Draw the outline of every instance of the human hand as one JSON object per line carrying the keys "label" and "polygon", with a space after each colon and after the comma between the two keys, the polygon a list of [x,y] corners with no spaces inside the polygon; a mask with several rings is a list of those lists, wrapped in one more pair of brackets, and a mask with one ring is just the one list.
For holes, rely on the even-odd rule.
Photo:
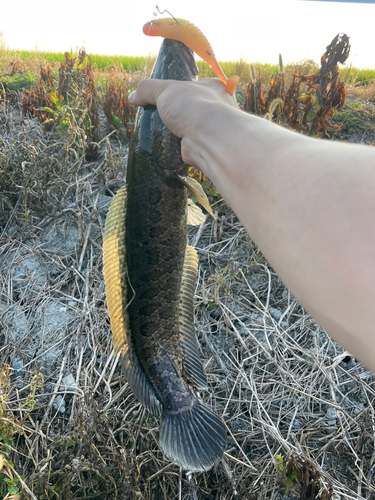
{"label": "human hand", "polygon": [[[150,79],[141,81],[136,90],[128,97],[132,105],[143,106],[151,104],[156,105],[161,119],[171,132],[182,139],[181,150],[184,161],[189,164],[198,166],[192,150],[197,138],[208,132],[205,128],[207,114],[214,112],[213,108],[219,104],[237,107],[236,97],[228,95],[222,82],[217,79],[205,79],[197,81],[183,81]],[[212,133],[212,122],[210,133]]]}

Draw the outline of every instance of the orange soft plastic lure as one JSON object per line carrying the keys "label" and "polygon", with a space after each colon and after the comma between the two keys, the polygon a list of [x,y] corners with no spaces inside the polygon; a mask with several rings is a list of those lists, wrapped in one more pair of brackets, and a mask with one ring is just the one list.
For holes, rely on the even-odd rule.
{"label": "orange soft plastic lure", "polygon": [[167,18],[163,18],[146,23],[143,27],[143,33],[149,36],[159,36],[179,41],[183,43],[205,61],[208,63],[218,77],[225,85],[227,92],[232,96],[239,79],[238,75],[227,78],[223,72],[215,56],[212,48],[208,41],[201,31],[193,24],[183,19]]}

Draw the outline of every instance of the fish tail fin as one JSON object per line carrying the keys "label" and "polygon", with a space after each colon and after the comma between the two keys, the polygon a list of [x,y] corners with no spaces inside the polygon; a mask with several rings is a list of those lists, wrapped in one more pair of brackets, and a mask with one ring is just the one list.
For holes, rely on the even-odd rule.
{"label": "fish tail fin", "polygon": [[159,443],[165,455],[172,461],[186,470],[195,471],[206,471],[212,468],[214,464],[221,459],[226,441],[226,428],[223,422],[219,417],[215,415],[209,407],[199,400],[194,398],[190,407],[182,409],[178,411],[164,411],[162,424],[160,430],[160,434]]}

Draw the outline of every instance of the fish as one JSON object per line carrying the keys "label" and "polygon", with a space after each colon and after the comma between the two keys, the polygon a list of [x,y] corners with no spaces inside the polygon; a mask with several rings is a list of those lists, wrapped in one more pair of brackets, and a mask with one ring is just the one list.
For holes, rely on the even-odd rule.
{"label": "fish", "polygon": [[[103,263],[107,306],[110,319],[114,352],[119,354],[124,375],[134,395],[153,416],[160,419],[159,445],[167,458],[184,469],[191,471],[207,471],[221,459],[226,441],[226,428],[224,422],[199,397],[199,391],[207,389],[207,379],[200,359],[194,324],[193,301],[197,278],[198,260],[196,250],[187,244],[187,225],[189,217],[187,189],[193,192],[208,210],[212,212],[200,184],[188,176],[188,167],[181,158],[181,140],[172,134],[162,121],[155,105],[148,105],[138,110],[130,146],[125,184],[114,197],[106,219],[103,243]],[[192,51],[179,41],[164,39],[150,78],[195,81],[198,72]],[[203,220],[194,210],[191,221],[198,223]]]}
{"label": "fish", "polygon": [[143,27],[143,33],[149,36],[159,36],[180,41],[188,47],[206,62],[208,63],[220,80],[224,83],[227,92],[232,96],[239,81],[239,76],[234,75],[228,78],[225,75],[216,58],[212,48],[204,34],[193,24],[186,20],[173,18],[167,18],[157,19],[146,23]]}

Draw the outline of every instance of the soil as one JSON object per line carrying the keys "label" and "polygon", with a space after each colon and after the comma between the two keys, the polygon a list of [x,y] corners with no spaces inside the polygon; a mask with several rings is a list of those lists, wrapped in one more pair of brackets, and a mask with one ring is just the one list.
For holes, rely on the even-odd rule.
{"label": "soil", "polygon": [[[190,474],[167,462],[157,445],[158,425],[132,396],[113,353],[103,283],[101,245],[106,214],[114,193],[124,184],[128,144],[121,134],[113,134],[101,142],[99,160],[87,163],[76,147],[54,132],[46,132],[35,120],[22,118],[17,103],[0,112],[0,168],[3,178],[11,172],[12,185],[3,190],[0,208],[0,354],[1,358],[0,439],[10,447],[2,452],[9,463],[3,470],[5,477],[23,476],[19,483],[25,498],[57,498],[232,499],[279,498],[286,493],[293,498],[375,498],[375,377],[331,339],[300,306],[264,258],[234,214],[218,197],[214,198],[217,220],[207,217],[204,224],[189,231],[189,242],[198,249],[200,263],[195,302],[196,329],[211,390],[201,396],[227,422],[228,442],[222,462],[209,473]],[[374,127],[356,128],[349,121],[333,139],[373,144],[375,139]],[[101,115],[102,137],[108,135]],[[372,109],[374,102],[366,99],[366,108]]]}

